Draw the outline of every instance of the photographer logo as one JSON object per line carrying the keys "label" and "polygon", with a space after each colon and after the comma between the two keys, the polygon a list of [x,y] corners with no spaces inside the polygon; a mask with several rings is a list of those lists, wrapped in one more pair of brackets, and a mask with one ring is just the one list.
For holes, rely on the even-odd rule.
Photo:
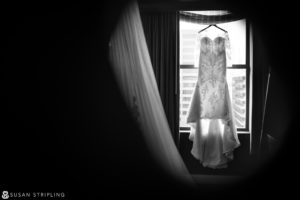
{"label": "photographer logo", "polygon": [[8,199],[9,198],[8,191],[3,191],[2,194],[2,199]]}
{"label": "photographer logo", "polygon": [[65,198],[65,193],[63,192],[14,192],[2,191],[2,196],[1,194],[2,199],[9,199],[14,198],[12,199],[18,198],[22,198],[20,199],[27,198],[47,198],[45,199],[54,198]]}

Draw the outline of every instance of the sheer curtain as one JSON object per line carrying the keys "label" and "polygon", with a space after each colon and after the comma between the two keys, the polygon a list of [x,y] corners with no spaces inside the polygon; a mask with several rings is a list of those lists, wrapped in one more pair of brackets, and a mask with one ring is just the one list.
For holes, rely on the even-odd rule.
{"label": "sheer curtain", "polygon": [[166,172],[181,180],[186,183],[191,184],[193,183],[190,175],[174,143],[160,97],[151,62],[144,34],[138,7],[137,2],[134,1],[129,5],[122,15],[114,33],[111,38],[110,45],[110,57],[115,75],[128,106],[131,108],[133,113],[141,128],[148,145],[153,155],[161,165]]}

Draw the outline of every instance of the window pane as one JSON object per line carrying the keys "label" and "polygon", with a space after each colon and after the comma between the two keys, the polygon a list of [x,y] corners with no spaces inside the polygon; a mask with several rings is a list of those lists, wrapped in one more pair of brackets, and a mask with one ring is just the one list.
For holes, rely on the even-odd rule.
{"label": "window pane", "polygon": [[243,65],[246,64],[246,20],[245,19],[232,22],[220,24],[218,24],[218,26],[228,31],[231,47],[232,64],[241,64]]}
{"label": "window pane", "polygon": [[[229,36],[231,45],[231,50],[232,64],[241,65],[246,64],[246,21],[244,19],[236,21],[227,23],[218,24],[218,26],[228,31]],[[194,55],[195,43],[198,31],[208,26],[206,25],[202,25],[194,23],[184,22],[186,21],[180,21],[180,65],[194,65]]]}
{"label": "window pane", "polygon": [[193,91],[196,84],[198,73],[198,69],[193,68],[191,69],[180,69],[180,127],[184,127],[188,126],[186,123],[186,119],[189,105],[191,101]]}
{"label": "window pane", "polygon": [[236,128],[246,128],[246,115],[247,117],[246,108],[246,100],[247,102],[246,91],[247,86],[246,83],[246,69],[232,69],[228,68],[227,71],[227,80],[229,89],[229,93],[232,101],[232,106],[234,118],[235,118]]}

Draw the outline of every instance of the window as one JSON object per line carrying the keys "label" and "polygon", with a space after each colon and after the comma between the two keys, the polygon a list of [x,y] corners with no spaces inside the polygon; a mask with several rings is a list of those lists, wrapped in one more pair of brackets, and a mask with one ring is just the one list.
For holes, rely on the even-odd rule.
{"label": "window", "polygon": [[[249,43],[248,45],[249,40],[248,27],[246,19],[243,19],[226,23],[218,24],[218,26],[228,31],[231,47],[231,52],[232,66],[227,67],[227,80],[229,88],[229,92],[232,102],[232,107],[238,133],[239,132],[249,132],[249,102],[251,98],[249,95],[249,82],[250,84],[249,76],[250,72],[249,59]],[[194,56],[195,42],[198,31],[208,26],[206,25],[202,25],[181,20],[180,21],[180,76],[180,108],[179,112],[180,122],[180,132],[189,131],[190,127],[186,123],[186,119],[194,88],[197,80],[198,72],[198,68],[194,68]]]}

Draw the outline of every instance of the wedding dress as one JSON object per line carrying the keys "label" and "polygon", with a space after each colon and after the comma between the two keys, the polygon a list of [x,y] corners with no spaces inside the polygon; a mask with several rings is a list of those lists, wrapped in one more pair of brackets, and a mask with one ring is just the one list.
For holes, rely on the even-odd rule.
{"label": "wedding dress", "polygon": [[193,142],[193,146],[191,152],[194,157],[200,161],[204,167],[215,168],[223,168],[227,167],[227,163],[233,159],[233,150],[240,145],[237,135],[231,107],[231,103],[228,86],[226,79],[226,66],[230,66],[230,43],[228,33],[220,30],[214,27],[210,27],[202,32],[197,37],[195,67],[198,67],[198,79],[194,91],[187,118],[187,122],[191,127],[191,132],[189,138]]}

